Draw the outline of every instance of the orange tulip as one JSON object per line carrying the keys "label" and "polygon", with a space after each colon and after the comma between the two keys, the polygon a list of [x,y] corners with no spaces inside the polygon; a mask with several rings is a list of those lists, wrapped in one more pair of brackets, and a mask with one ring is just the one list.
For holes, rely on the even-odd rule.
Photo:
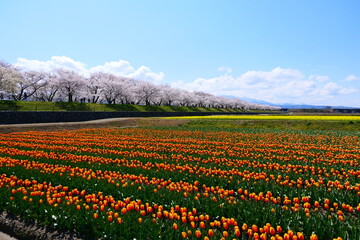
{"label": "orange tulip", "polygon": [[316,234],[312,234],[310,237],[310,240],[318,240],[318,238]]}

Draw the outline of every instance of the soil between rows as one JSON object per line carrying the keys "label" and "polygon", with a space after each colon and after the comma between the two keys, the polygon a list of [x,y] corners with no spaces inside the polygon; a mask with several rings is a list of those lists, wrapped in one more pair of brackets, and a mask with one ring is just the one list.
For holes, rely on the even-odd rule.
{"label": "soil between rows", "polygon": [[0,240],[35,240],[33,239],[45,240],[49,239],[56,240],[65,240],[69,239],[76,240],[81,240],[83,239],[73,233],[63,231],[59,231],[50,227],[44,226],[39,226],[36,221],[26,221],[12,214],[11,214],[4,211],[0,213]]}

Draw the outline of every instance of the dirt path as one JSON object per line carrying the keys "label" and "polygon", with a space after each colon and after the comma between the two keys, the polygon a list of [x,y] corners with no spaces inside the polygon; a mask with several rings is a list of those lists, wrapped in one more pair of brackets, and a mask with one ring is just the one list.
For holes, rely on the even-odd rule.
{"label": "dirt path", "polygon": [[44,226],[39,226],[36,221],[32,220],[24,220],[12,214],[5,211],[0,212],[0,240],[17,240],[40,239],[65,240],[69,239],[76,240],[82,240],[82,238],[73,233],[66,231],[59,231],[53,228]]}
{"label": "dirt path", "polygon": [[156,117],[149,117],[147,118],[115,118],[95,120],[90,121],[78,122],[70,122],[48,123],[42,123],[20,124],[12,124],[0,125],[0,133],[4,133],[30,131],[46,131],[67,130],[71,130],[89,128],[121,128],[130,127],[153,126],[178,126],[185,123],[190,120],[168,119],[164,119]]}
{"label": "dirt path", "polygon": [[88,121],[80,122],[69,122],[47,123],[42,123],[20,124],[12,124],[0,125],[0,133],[4,133],[24,131],[45,131],[68,130],[72,130],[86,128],[93,128],[122,127],[126,126],[137,127],[137,119],[123,118],[115,118],[113,119],[104,119]]}
{"label": "dirt path", "polygon": [[0,232],[0,240],[16,240],[16,239],[4,233]]}

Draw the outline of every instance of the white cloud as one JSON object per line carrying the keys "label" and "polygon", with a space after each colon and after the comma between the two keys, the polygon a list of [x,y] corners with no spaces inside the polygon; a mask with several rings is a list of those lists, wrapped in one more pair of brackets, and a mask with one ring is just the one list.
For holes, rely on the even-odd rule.
{"label": "white cloud", "polygon": [[216,69],[221,72],[231,73],[232,71],[233,70],[229,67],[223,66],[221,66]]}
{"label": "white cloud", "polygon": [[52,59],[51,60],[47,61],[29,60],[24,58],[18,58],[16,63],[14,65],[17,67],[27,70],[43,71],[48,72],[58,68],[63,68],[82,73],[86,72],[86,66],[85,64],[65,56],[54,56],[50,58]]}
{"label": "white cloud", "polygon": [[22,58],[18,58],[16,63],[14,65],[19,68],[27,70],[42,71],[47,72],[52,70],[47,62],[43,62],[36,60],[30,60]]}
{"label": "white cloud", "polygon": [[164,78],[165,74],[162,72],[156,73],[152,72],[150,68],[145,66],[142,66],[138,68],[138,69],[131,73],[127,75],[130,78],[132,78],[145,81],[152,81],[159,82]]}
{"label": "white cloud", "polygon": [[124,60],[119,60],[117,61],[107,62],[103,65],[99,65],[94,67],[89,70],[92,72],[103,72],[115,74],[125,74],[123,75],[130,73],[134,71],[134,69],[130,64],[130,63]]}
{"label": "white cloud", "polygon": [[311,80],[313,80],[321,82],[328,81],[329,79],[329,77],[327,76],[310,75],[309,78]]}
{"label": "white cloud", "polygon": [[349,75],[343,80],[346,81],[359,81],[360,79],[360,77],[358,77],[354,75]]}
{"label": "white cloud", "polygon": [[160,82],[164,78],[165,74],[162,72],[156,73],[151,71],[150,67],[142,66],[137,69],[130,65],[129,61],[122,60],[107,62],[102,65],[94,66],[96,67],[87,68],[85,64],[81,62],[65,56],[53,56],[50,60],[46,61],[30,60],[23,58],[18,58],[16,63],[14,65],[17,67],[27,70],[31,70],[49,72],[54,70],[58,68],[62,68],[74,71],[85,76],[89,76],[93,72],[104,72],[111,73],[115,75],[127,77],[132,78],[139,80],[154,82]]}
{"label": "white cloud", "polygon": [[190,90],[203,91],[218,95],[245,97],[264,100],[277,103],[283,103],[287,102],[294,103],[321,104],[327,105],[330,100],[336,102],[338,97],[358,91],[356,88],[347,88],[342,86],[337,83],[329,81],[329,76],[321,76],[311,75],[307,77],[302,74],[299,70],[293,69],[286,69],[278,67],[270,71],[249,71],[244,73],[237,77],[227,74],[208,79],[203,78],[199,78],[192,82],[188,83],[177,82],[172,85],[178,87]]}

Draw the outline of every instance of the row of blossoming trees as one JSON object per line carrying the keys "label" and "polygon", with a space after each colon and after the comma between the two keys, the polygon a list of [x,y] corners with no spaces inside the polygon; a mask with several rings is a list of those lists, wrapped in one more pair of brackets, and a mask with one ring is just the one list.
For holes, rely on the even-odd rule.
{"label": "row of blossoming trees", "polygon": [[216,96],[208,93],[198,91],[194,92],[173,88],[169,86],[122,77],[103,72],[93,72],[87,77],[81,75],[73,71],[64,69],[57,69],[51,72],[46,72],[28,71],[16,68],[10,64],[0,62],[0,100],[33,101],[57,101],[78,102],[97,103],[120,104],[153,105],[183,106],[194,107],[210,107],[240,109],[262,109],[275,110],[279,108],[245,102],[239,99]]}

